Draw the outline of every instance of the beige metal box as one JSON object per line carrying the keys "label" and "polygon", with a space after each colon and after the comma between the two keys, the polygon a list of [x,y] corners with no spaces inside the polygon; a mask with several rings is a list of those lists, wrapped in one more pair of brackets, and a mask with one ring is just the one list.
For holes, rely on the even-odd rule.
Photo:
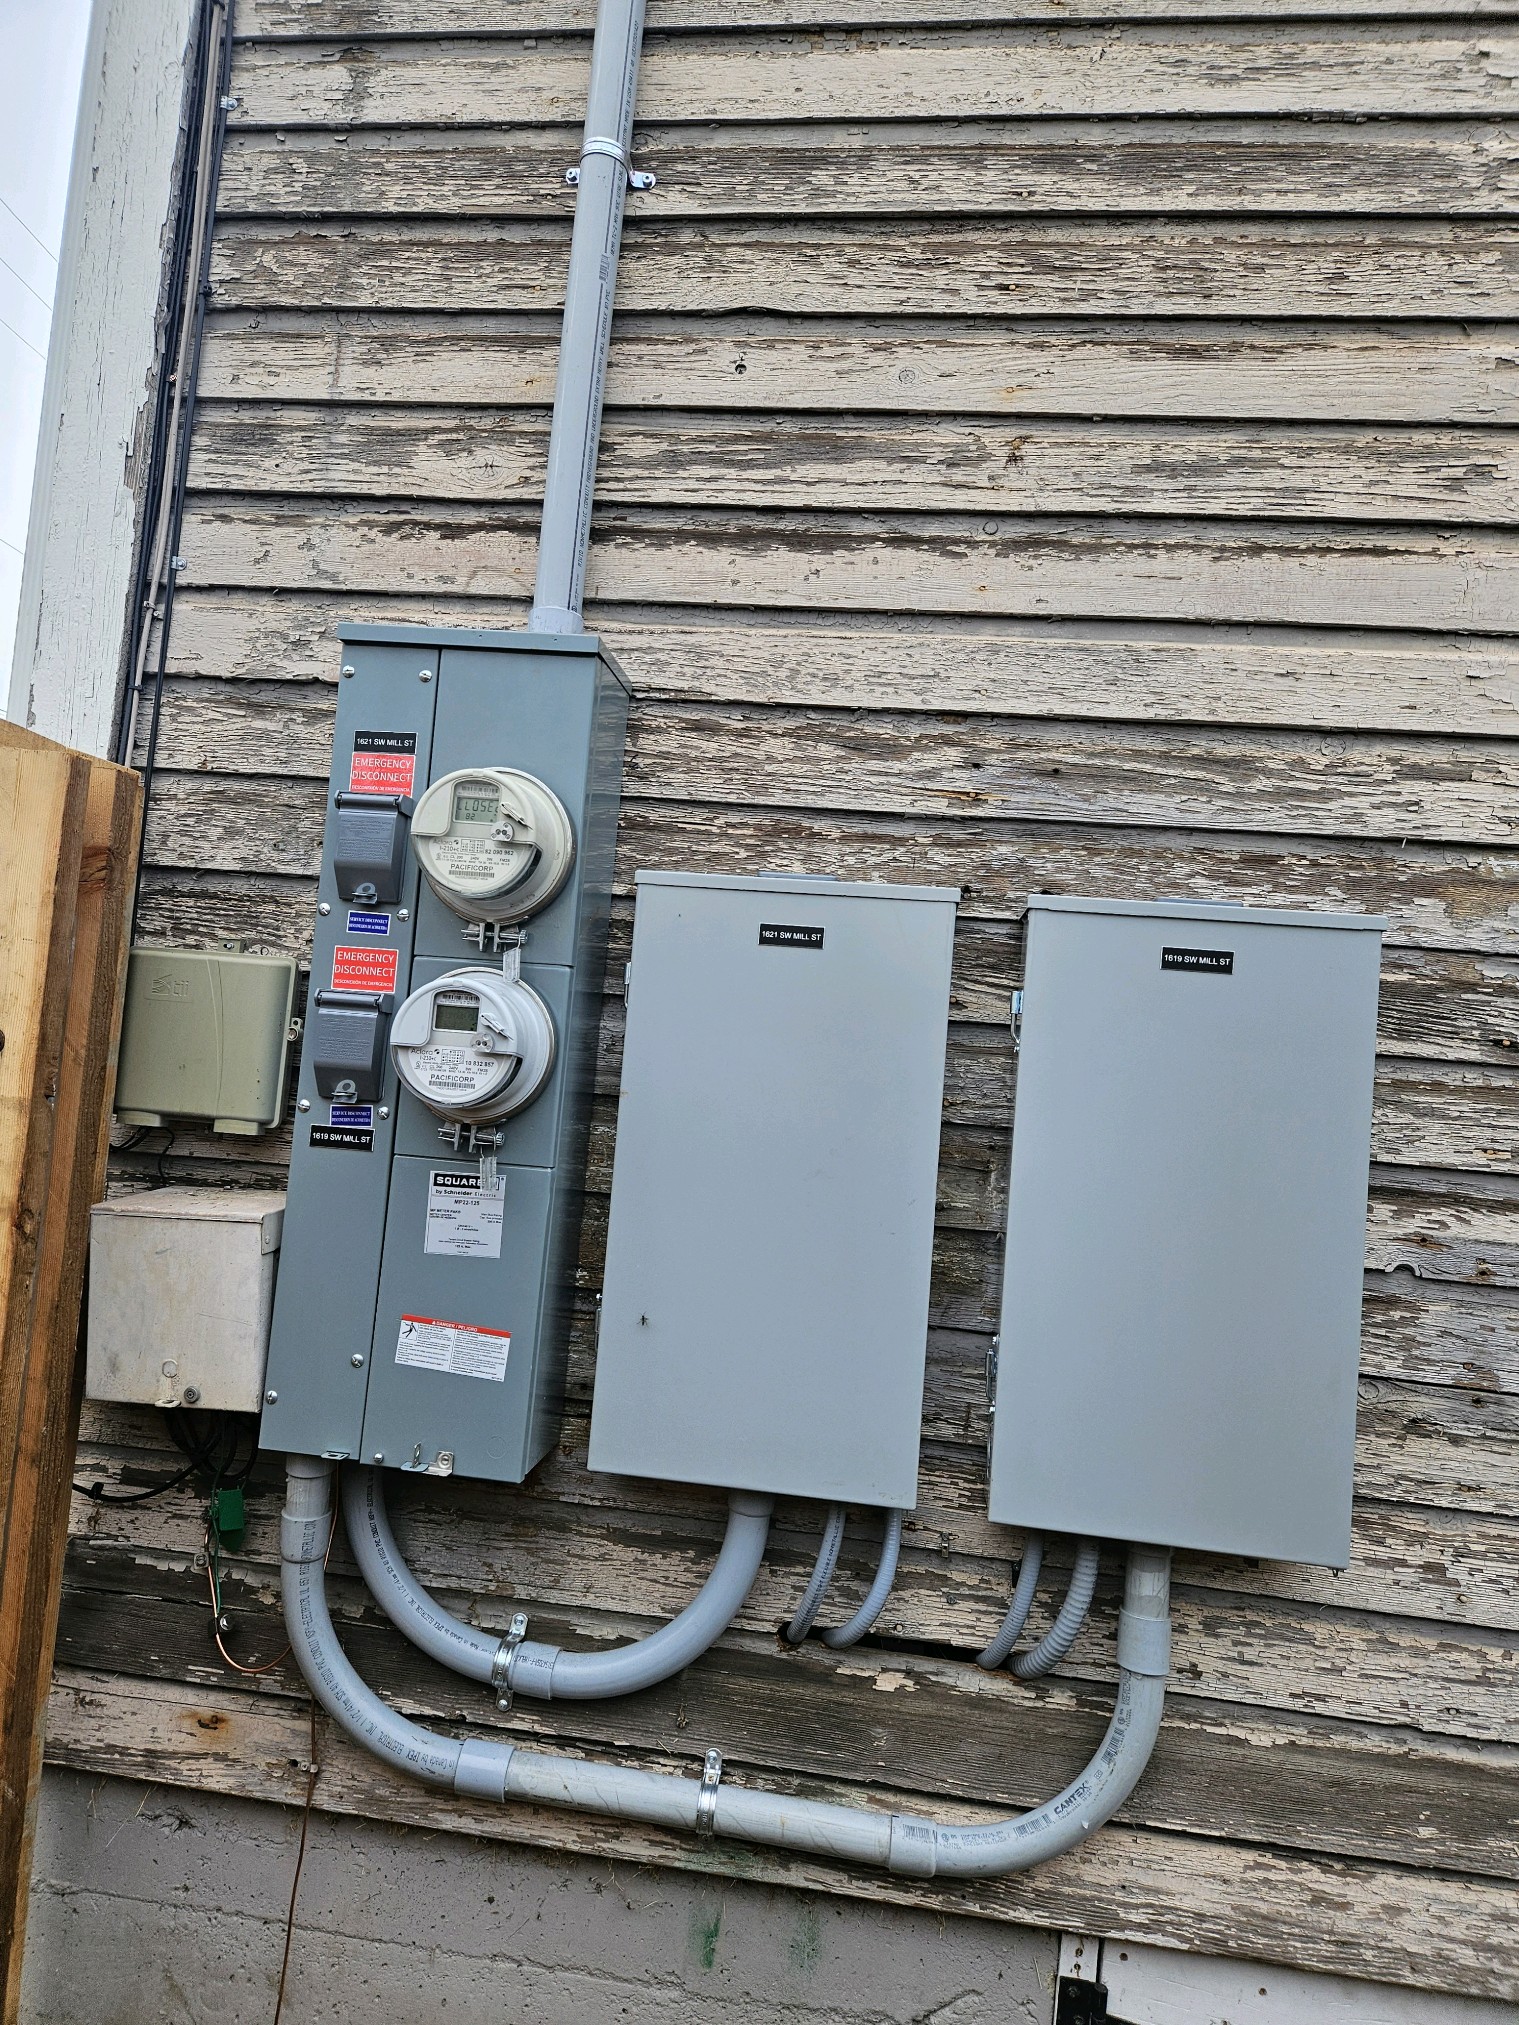
{"label": "beige metal box", "polygon": [[202,951],[137,947],[129,956],[114,1108],[121,1122],[155,1128],[179,1119],[208,1120],[214,1132],[256,1137],[276,1125],[283,1114],[296,970],[292,959],[212,950]]}
{"label": "beige metal box", "polygon": [[87,1394],[96,1400],[254,1412],[260,1407],[285,1199],[283,1192],[164,1188],[101,1203],[92,1213],[87,1342]]}

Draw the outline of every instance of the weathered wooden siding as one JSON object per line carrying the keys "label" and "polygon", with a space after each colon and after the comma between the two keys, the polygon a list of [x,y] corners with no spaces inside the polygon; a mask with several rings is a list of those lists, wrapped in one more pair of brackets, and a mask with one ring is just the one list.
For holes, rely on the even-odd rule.
{"label": "weathered wooden siding", "polygon": [[[486,1814],[421,1793],[328,1736],[319,1803],[358,1811],[1446,1988],[1518,1996],[1519,1760],[1519,645],[1518,8],[1492,0],[1021,0],[654,0],[637,149],[660,183],[631,200],[591,577],[593,612],[636,685],[614,934],[626,940],[635,866],[818,869],[961,885],[921,1502],[880,1636],[851,1655],[776,1647],[815,1543],[816,1512],[783,1507],[771,1558],[735,1633],[679,1682],[628,1705],[496,1711],[384,1628],[339,1561],[334,1602],[369,1677],[409,1709],[666,1766],[720,1742],[734,1775],[962,1811],[1027,1803],[1063,1783],[1099,1735],[1112,1671],[1113,1577],[1061,1675],[1031,1690],[965,1667],[1004,1603],[1010,1541],[985,1522],[983,1363],[994,1311],[1012,1073],[1004,1016],[1030,890],[1199,895],[1387,913],[1353,1565],[1344,1573],[1180,1557],[1175,1688],[1156,1762],[1118,1826],[1031,1878],[929,1888],[548,1814]],[[240,0],[240,52],[141,919],[146,934],[303,951],[319,846],[338,617],[517,625],[526,612],[592,0]],[[51,1748],[61,1761],[294,1800],[303,1789],[305,1706],[289,1673],[233,1684],[206,1643],[194,1503],[174,1495],[139,1508],[79,1512]],[[569,1415],[561,1452],[519,1493],[461,1483],[398,1494],[404,1536],[440,1595],[498,1625],[525,1599],[545,1632],[604,1639],[680,1606],[719,1534],[717,1497],[590,1477],[582,1459],[622,1018],[609,1002]],[[123,1158],[123,1171],[260,1181],[281,1168],[286,1138],[251,1144],[185,1138]],[[249,1649],[277,1650],[275,1497],[260,1501],[236,1586]],[[163,1459],[152,1415],[93,1412],[86,1459],[150,1475]]]}

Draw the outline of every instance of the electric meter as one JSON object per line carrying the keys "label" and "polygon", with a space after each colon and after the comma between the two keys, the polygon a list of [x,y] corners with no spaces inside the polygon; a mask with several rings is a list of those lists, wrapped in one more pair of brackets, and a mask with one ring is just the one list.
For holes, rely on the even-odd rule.
{"label": "electric meter", "polygon": [[449,972],[412,993],[395,1014],[390,1036],[391,1053],[401,1082],[438,1116],[460,1124],[483,1125],[517,1112],[539,1094],[552,1071],[556,1040],[551,1016],[541,997],[521,980],[487,967],[469,967]]}
{"label": "electric meter", "polygon": [[410,827],[413,845],[424,876],[445,906],[467,919],[497,923],[519,921],[544,906],[561,889],[573,864],[575,845],[571,821],[561,801],[539,778],[504,766],[452,771],[433,782],[417,803]]}

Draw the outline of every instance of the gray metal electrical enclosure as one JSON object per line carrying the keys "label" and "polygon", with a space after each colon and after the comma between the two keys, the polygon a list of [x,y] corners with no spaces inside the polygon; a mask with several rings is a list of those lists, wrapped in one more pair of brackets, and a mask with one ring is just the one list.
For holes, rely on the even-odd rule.
{"label": "gray metal electrical enclosure", "polygon": [[915,1498],[956,891],[775,876],[748,878],[639,873],[626,1037],[589,1458],[597,1470],[874,1505],[912,1507]]}
{"label": "gray metal electrical enclosure", "polygon": [[[288,1198],[261,1433],[264,1447],[370,1460],[425,1472],[519,1481],[557,1438],[580,1220],[627,706],[626,685],[595,637],[351,626],[340,629],[344,649]],[[552,1071],[531,1103],[479,1132],[428,1107],[399,1078],[392,1045],[397,1012],[409,995],[469,966],[529,988],[553,1025]],[[498,848],[533,869],[538,859],[518,832],[532,814],[499,801],[524,774],[559,803],[573,850],[564,878],[518,920],[492,921],[467,895]],[[418,870],[416,813],[426,795],[447,806],[428,835],[464,824],[447,859],[466,898],[451,906]],[[456,1033],[440,1033],[431,1055],[451,1074],[484,1046],[489,1010],[477,993],[454,991]]]}
{"label": "gray metal electrical enclosure", "polygon": [[1336,1566],[1348,1558],[1381,919],[1170,902],[1148,904],[1035,896],[1029,910],[990,1489],[991,1518],[1025,1527]]}

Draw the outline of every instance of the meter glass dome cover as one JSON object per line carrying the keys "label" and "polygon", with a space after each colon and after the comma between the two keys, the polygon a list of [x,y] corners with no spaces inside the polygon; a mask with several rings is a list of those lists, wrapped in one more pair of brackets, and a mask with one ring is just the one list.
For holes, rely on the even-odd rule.
{"label": "meter glass dome cover", "polygon": [[483,766],[452,771],[431,784],[418,802],[411,823],[412,841],[421,870],[438,897],[450,910],[467,918],[497,922],[519,921],[546,905],[562,887],[574,863],[575,845],[572,823],[560,799],[537,777],[513,768]]}
{"label": "meter glass dome cover", "polygon": [[552,1017],[542,998],[526,984],[489,967],[468,967],[449,972],[412,993],[397,1011],[391,1031],[391,1052],[400,1080],[424,1105],[445,1119],[481,1124],[506,1117],[528,1105],[544,1087],[554,1065],[555,1039]]}

